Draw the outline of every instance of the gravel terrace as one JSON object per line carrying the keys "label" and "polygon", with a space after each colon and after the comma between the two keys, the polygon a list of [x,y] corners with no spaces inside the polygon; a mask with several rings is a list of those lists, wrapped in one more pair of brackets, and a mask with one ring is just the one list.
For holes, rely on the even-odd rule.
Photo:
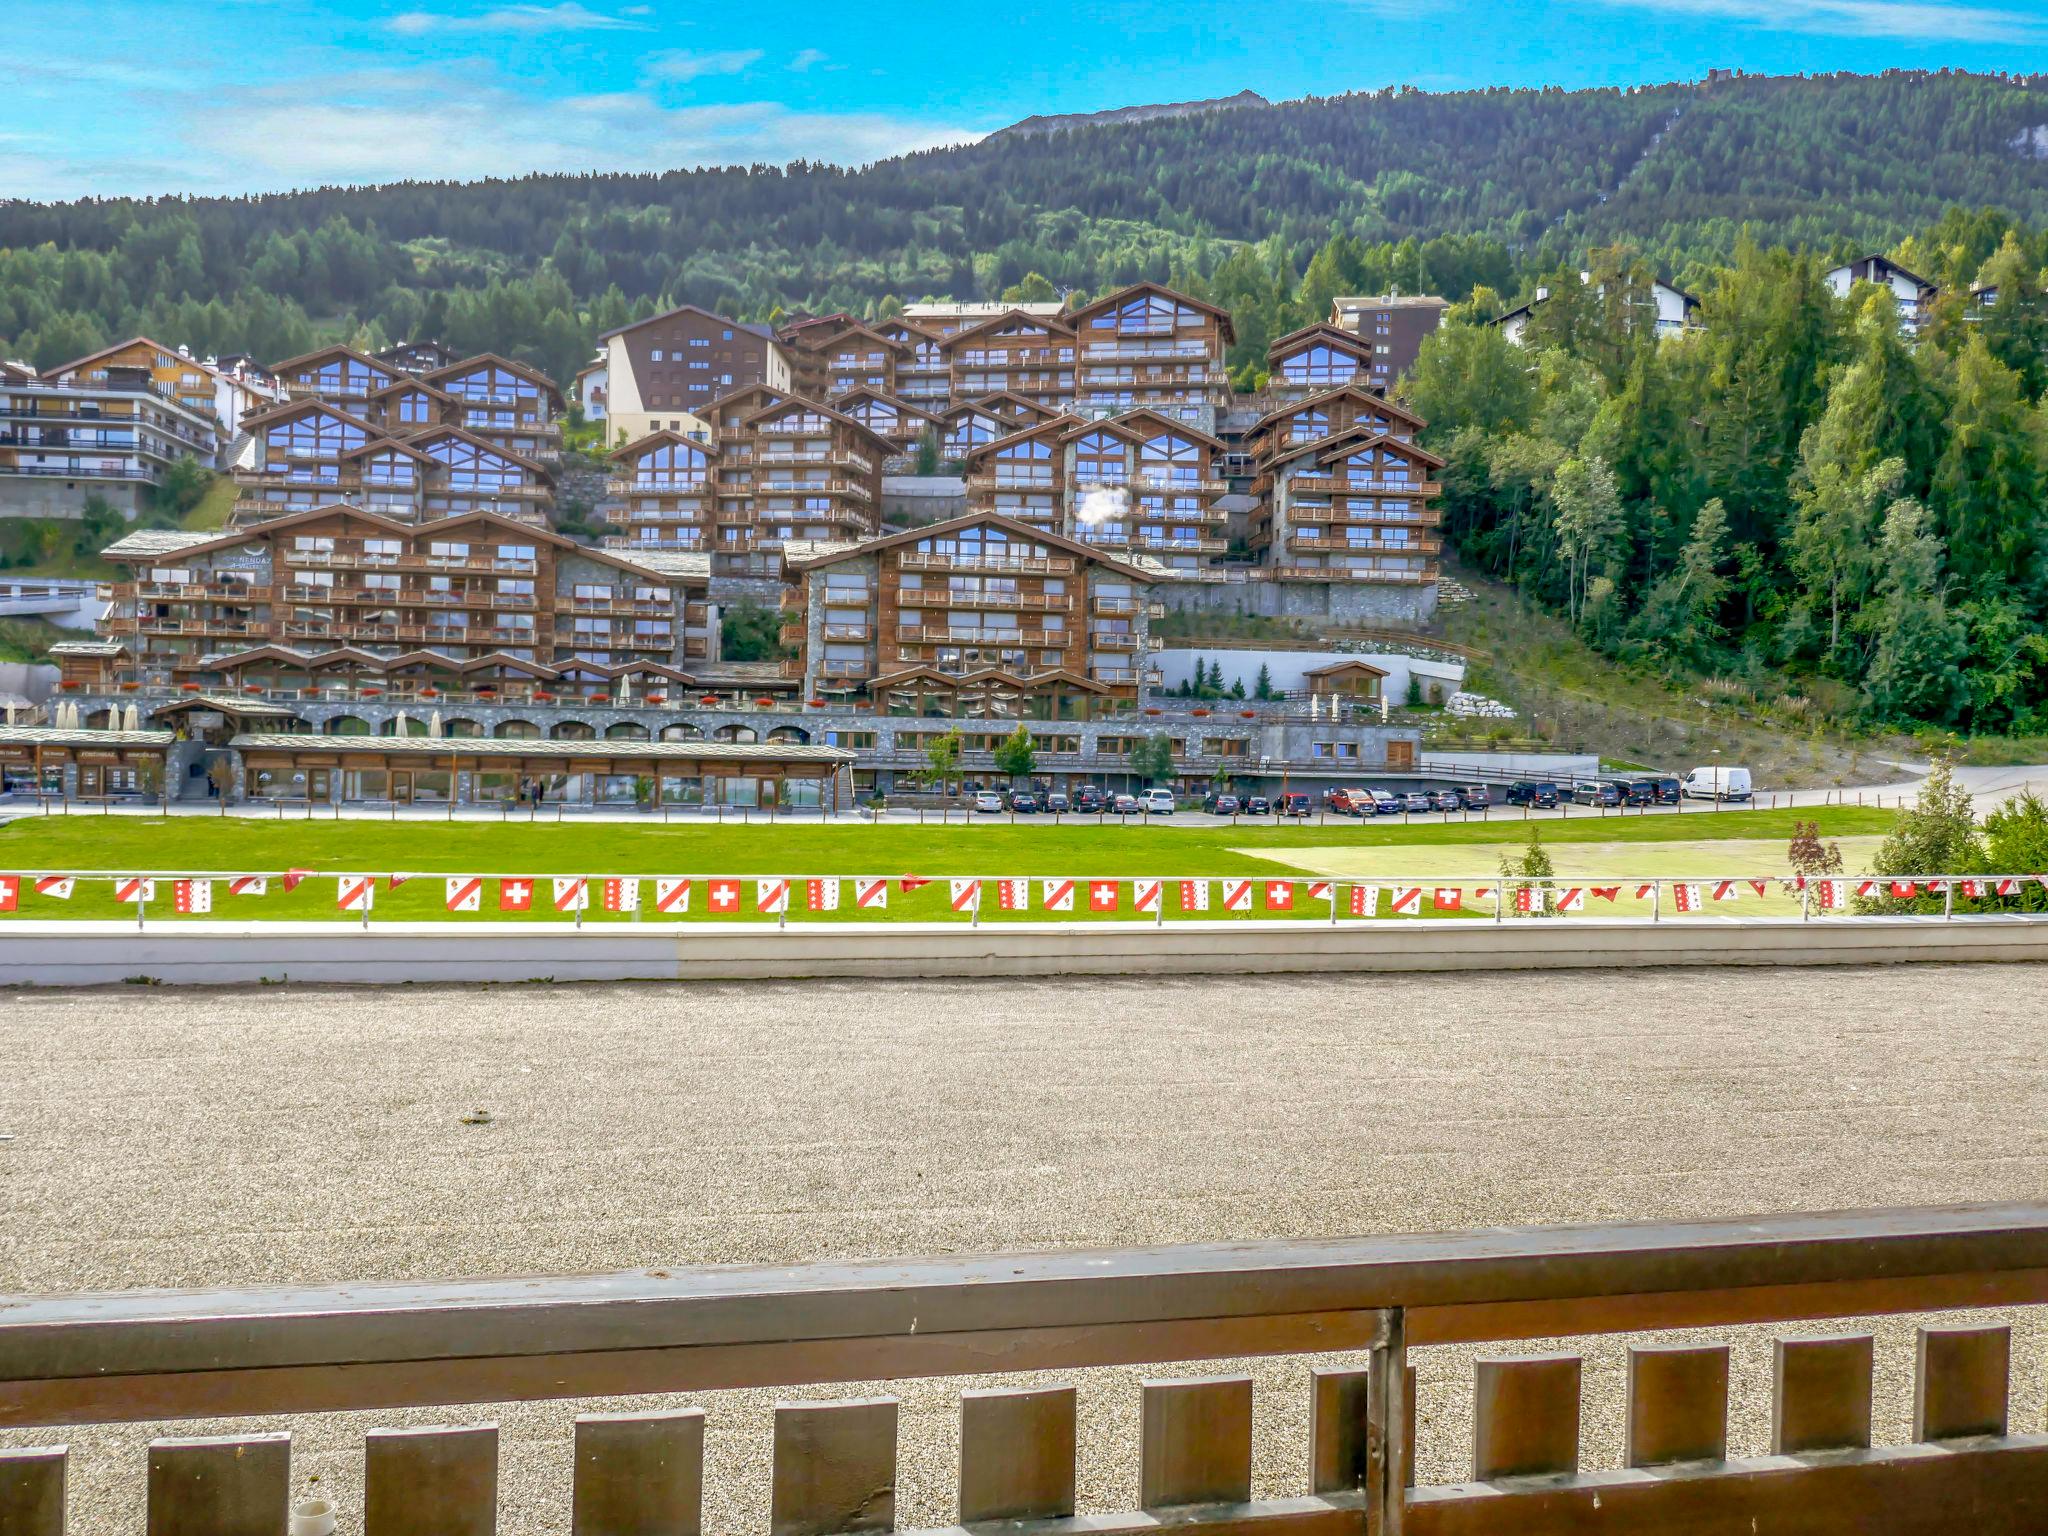
{"label": "gravel terrace", "polygon": [[[826,983],[723,986],[13,994],[1,1021],[0,1292],[411,1278],[1383,1231],[2039,1197],[2048,1181],[2048,1038],[2034,1018],[2048,966],[1009,983]],[[502,1425],[501,1532],[565,1532],[572,1413],[637,1401],[427,1410],[408,1421]],[[0,1444],[70,1443],[74,1531],[140,1532],[145,1438],[281,1427],[251,1421],[0,1435]],[[776,1396],[857,1396],[874,1389],[852,1383],[816,1393],[706,1393],[708,1531],[765,1532],[769,1409]],[[907,1529],[951,1520],[957,1380],[904,1383],[898,1518]],[[1127,1508],[1137,1492],[1136,1369],[1083,1373],[1082,1508]],[[1304,1490],[1307,1360],[1257,1361],[1258,1495]],[[1419,1351],[1422,1478],[1456,1481],[1469,1458],[1471,1350]],[[294,1485],[335,1497],[358,1530],[362,1430],[406,1417],[382,1412],[295,1421]],[[1625,1339],[1584,1340],[1586,1465],[1618,1463]],[[1738,1330],[1732,1451],[1760,1453],[1768,1431],[1767,1335]],[[1907,1437],[1911,1324],[1879,1323],[1878,1439]],[[2014,1339],[2015,1428],[2041,1425],[2048,1319],[2021,1316]]]}

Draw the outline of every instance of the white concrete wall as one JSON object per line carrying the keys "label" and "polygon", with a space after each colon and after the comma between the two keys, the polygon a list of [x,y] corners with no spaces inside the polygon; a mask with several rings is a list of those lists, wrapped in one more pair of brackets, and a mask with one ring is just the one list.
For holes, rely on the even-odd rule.
{"label": "white concrete wall", "polygon": [[1327,650],[1265,650],[1193,647],[1166,649],[1157,654],[1164,688],[1173,689],[1183,680],[1192,681],[1196,662],[1220,664],[1225,688],[1240,677],[1249,695],[1262,664],[1267,667],[1276,693],[1309,689],[1308,671],[1349,660],[1362,661],[1387,673],[1383,688],[1386,697],[1397,706],[1405,700],[1410,674],[1420,679],[1426,696],[1432,681],[1441,686],[1446,699],[1462,688],[1465,669],[1463,661],[1425,659],[1394,653],[1352,653]]}

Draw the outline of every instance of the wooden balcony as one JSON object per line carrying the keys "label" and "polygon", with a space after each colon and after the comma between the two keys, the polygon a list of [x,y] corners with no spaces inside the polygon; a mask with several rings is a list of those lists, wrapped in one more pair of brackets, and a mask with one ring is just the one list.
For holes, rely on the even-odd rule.
{"label": "wooden balcony", "polygon": [[1419,538],[1404,543],[1377,541],[1364,543],[1314,534],[1289,533],[1286,547],[1307,551],[1324,551],[1359,554],[1439,554],[1443,543],[1442,538]]}
{"label": "wooden balcony", "polygon": [[1435,498],[1442,494],[1441,482],[1430,480],[1373,480],[1298,473],[1289,478],[1289,484],[1294,490],[1311,494],[1404,495],[1425,499]]}
{"label": "wooden balcony", "polygon": [[1025,557],[906,551],[897,556],[898,567],[905,570],[962,571],[992,571],[1005,573],[1062,575],[1074,573],[1078,567],[1077,558],[1069,556]]}

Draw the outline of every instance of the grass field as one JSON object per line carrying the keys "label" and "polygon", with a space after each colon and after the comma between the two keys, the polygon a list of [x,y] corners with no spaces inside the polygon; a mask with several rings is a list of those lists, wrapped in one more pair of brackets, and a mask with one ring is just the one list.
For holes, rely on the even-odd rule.
{"label": "grass field", "polygon": [[[836,875],[1157,877],[1330,875],[1361,879],[1484,874],[1496,866],[1503,847],[1523,845],[1520,821],[1348,825],[1324,827],[1021,826],[520,824],[113,817],[27,817],[0,827],[0,871],[284,871],[644,875]],[[1574,819],[1540,824],[1559,866],[1607,874],[1784,873],[1784,846],[1795,818],[1818,817],[1824,838],[1867,837],[1889,826],[1891,814],[1850,807],[1813,812],[1755,811]],[[336,911],[334,881],[322,877],[286,895],[275,882],[265,898],[235,898],[216,886],[214,917],[355,921]],[[792,920],[936,920],[950,915],[944,885],[905,891],[892,886],[887,913],[854,913],[850,889],[838,914],[792,913]],[[104,883],[89,882],[64,903],[24,892],[16,917],[102,918],[132,915]],[[377,894],[376,916],[394,920],[446,920],[441,882],[421,879]],[[486,887],[486,910],[462,920],[497,920],[495,887]],[[150,920],[173,920],[167,889],[150,909]],[[984,898],[984,920],[998,919],[992,891]],[[691,916],[709,922],[699,891]],[[1168,887],[1168,915],[1179,912],[1178,893]],[[585,921],[628,920],[592,910]],[[1128,888],[1115,915],[1130,917]]]}

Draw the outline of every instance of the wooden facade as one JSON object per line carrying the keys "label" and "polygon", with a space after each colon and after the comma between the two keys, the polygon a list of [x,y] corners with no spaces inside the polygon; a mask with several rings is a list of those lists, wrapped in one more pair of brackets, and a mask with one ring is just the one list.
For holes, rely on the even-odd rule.
{"label": "wooden facade", "polygon": [[375,394],[404,377],[403,370],[380,362],[347,346],[333,345],[273,364],[269,372],[281,382],[291,400],[319,400],[359,415]]}
{"label": "wooden facade", "polygon": [[1146,408],[1183,423],[1205,428],[1213,426],[1215,410],[1228,403],[1230,392],[1223,356],[1236,337],[1229,312],[1156,283],[1139,283],[1078,309],[1069,316],[1079,351],[1079,373],[1073,407],[1086,416],[1109,416]]}
{"label": "wooden facade", "polygon": [[1331,323],[1306,326],[1274,341],[1267,351],[1268,392],[1281,400],[1296,401],[1354,384],[1363,386],[1370,378],[1374,349],[1370,342]]}
{"label": "wooden facade", "polygon": [[951,400],[950,367],[943,348],[943,336],[937,331],[904,319],[900,318],[875,325],[876,334],[896,343],[903,349],[896,361],[896,395],[928,410],[940,409]]}
{"label": "wooden facade", "polygon": [[620,550],[651,549],[708,552],[714,539],[713,505],[720,446],[665,429],[614,451],[611,457],[618,470],[607,482],[607,494],[616,500],[610,519],[627,531],[609,546]]}
{"label": "wooden facade", "polygon": [[880,530],[881,462],[894,450],[891,443],[848,415],[794,396],[761,406],[758,391],[746,391],[720,404],[716,412],[715,539],[710,550],[717,570],[732,574],[780,575],[782,545],[793,540],[817,541],[858,538]]}
{"label": "wooden facade", "polygon": [[1013,309],[951,335],[941,346],[949,366],[950,393],[956,402],[1007,392],[1057,412],[1073,409],[1075,397],[1075,333],[1066,319],[1036,316]]}
{"label": "wooden facade", "polygon": [[605,334],[599,340],[607,358],[607,419],[613,443],[631,442],[661,429],[689,432],[702,429],[718,402],[759,384],[786,392],[793,388],[788,352],[764,327],[747,325],[689,304]]}
{"label": "wooden facade", "polygon": [[1444,462],[1416,445],[1362,424],[1330,436],[1286,448],[1262,463],[1259,504],[1249,541],[1272,569],[1301,579],[1356,580],[1415,585],[1433,583],[1439,574],[1441,511],[1431,504],[1443,491],[1437,476]]}

